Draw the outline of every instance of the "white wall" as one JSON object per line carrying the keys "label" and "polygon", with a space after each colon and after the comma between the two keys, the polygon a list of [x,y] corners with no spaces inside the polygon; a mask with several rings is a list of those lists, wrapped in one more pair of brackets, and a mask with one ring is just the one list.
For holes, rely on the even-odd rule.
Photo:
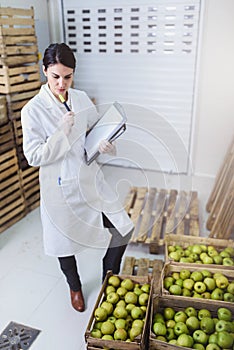
{"label": "white wall", "polygon": [[223,159],[234,134],[234,90],[233,86],[234,82],[234,23],[233,18],[234,8],[234,4],[233,0],[205,0],[205,11],[200,60],[198,82],[198,92],[196,113],[195,117],[194,152],[193,160],[194,168],[194,172],[196,176],[202,176],[215,177],[219,168],[222,164]]}
{"label": "white wall", "polygon": [[[201,36],[200,61],[198,67],[197,94],[194,119],[194,127],[192,151],[193,168],[195,177],[205,178],[213,181],[221,165],[227,149],[230,143],[234,133],[234,91],[233,87],[234,77],[234,23],[233,19],[234,7],[234,0],[203,0],[204,5],[203,32]],[[39,49],[42,52],[49,42],[59,41],[63,41],[63,29],[61,11],[61,0],[44,0],[39,2],[35,0],[0,0],[0,6],[25,7],[34,6]],[[51,19],[47,24],[47,18]],[[48,1],[48,7],[45,6]]]}

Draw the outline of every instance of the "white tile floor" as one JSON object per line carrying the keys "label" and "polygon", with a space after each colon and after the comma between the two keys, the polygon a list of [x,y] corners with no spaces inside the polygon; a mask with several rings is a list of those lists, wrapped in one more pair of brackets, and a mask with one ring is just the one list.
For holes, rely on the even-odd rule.
{"label": "white tile floor", "polygon": [[[10,321],[12,321],[42,330],[30,348],[34,350],[86,350],[84,334],[98,294],[101,287],[101,263],[104,250],[100,249],[85,249],[79,256],[79,269],[82,280],[84,293],[87,307],[85,313],[78,313],[71,307],[68,287],[59,269],[56,259],[44,255],[42,243],[42,231],[39,214],[39,209],[36,209],[0,235],[0,334]],[[121,199],[125,197],[129,184],[138,186],[145,185],[135,172],[124,173],[119,177],[120,169],[106,169],[106,177],[113,181],[118,180],[120,185]],[[139,257],[162,258],[164,256],[150,255],[147,246],[134,246],[130,245],[127,249],[125,255]],[[150,185],[158,186],[159,180],[155,174],[149,174],[148,178]],[[210,187],[205,184],[204,188],[209,191]],[[120,180],[124,180],[121,186]],[[205,191],[201,194],[206,196]]]}

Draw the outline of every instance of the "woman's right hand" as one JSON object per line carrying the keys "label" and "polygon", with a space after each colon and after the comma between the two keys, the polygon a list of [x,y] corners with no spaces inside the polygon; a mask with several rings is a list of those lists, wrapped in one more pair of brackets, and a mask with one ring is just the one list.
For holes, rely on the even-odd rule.
{"label": "woman's right hand", "polygon": [[70,111],[68,112],[67,113],[63,115],[62,125],[64,132],[66,135],[67,137],[70,134],[72,127],[74,124],[74,112]]}

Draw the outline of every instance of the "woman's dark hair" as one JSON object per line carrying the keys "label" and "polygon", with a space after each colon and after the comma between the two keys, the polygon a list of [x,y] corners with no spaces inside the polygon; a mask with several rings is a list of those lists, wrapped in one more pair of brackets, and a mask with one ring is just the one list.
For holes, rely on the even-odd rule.
{"label": "woman's dark hair", "polygon": [[55,64],[60,63],[67,67],[75,69],[76,64],[76,60],[73,52],[70,48],[69,46],[64,43],[53,43],[48,46],[44,53],[43,62],[43,64],[45,68],[45,71],[51,65]]}

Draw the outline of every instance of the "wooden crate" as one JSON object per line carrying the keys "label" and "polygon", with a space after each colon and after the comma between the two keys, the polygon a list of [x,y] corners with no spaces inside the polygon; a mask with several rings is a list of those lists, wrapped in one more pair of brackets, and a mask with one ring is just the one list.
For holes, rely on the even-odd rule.
{"label": "wooden crate", "polygon": [[[187,263],[183,262],[184,263],[174,261],[168,257],[168,247],[169,245],[176,246],[174,245],[179,245],[184,249],[191,245],[198,244],[203,244],[207,246],[214,246],[217,250],[219,252],[225,248],[228,247],[233,247],[234,249],[234,242],[233,240],[229,240],[219,239],[213,238],[199,237],[199,241],[196,237],[181,235],[175,235],[171,234],[166,237],[165,242],[165,261],[166,263],[170,262],[176,265],[184,264],[182,265],[185,266],[191,266],[191,263]],[[233,269],[233,266],[228,266],[212,264],[200,264],[196,263],[196,266],[201,266],[203,269],[207,267],[214,268],[221,268],[226,269],[228,268]]]}
{"label": "wooden crate", "polygon": [[234,214],[233,210],[234,204],[234,180],[233,176],[234,170],[234,139],[233,139],[227,151],[223,162],[216,177],[214,187],[211,193],[206,206],[207,211],[210,213],[207,220],[206,226],[210,233],[209,237],[218,238],[222,238],[226,239],[230,238],[233,232],[234,228]]}
{"label": "wooden crate", "polygon": [[193,191],[189,192],[173,190],[168,191],[164,189],[157,190],[156,188],[136,187],[131,187],[125,201],[125,209],[134,223],[135,227],[130,243],[141,243],[149,245],[150,253],[158,253],[160,247],[164,246],[164,238],[168,233],[183,234],[194,236],[199,236],[199,218],[198,199],[197,192]]}
{"label": "wooden crate", "polygon": [[[94,314],[95,309],[101,304],[104,298],[104,293],[110,276],[113,275],[112,271],[108,271],[94,307],[85,333],[85,337],[87,345],[87,349],[107,348],[114,350],[144,350],[148,348],[148,326],[150,314],[152,294],[152,288],[151,286],[150,297],[145,317],[145,322],[142,334],[136,338],[133,342],[128,342],[116,340],[105,340],[91,337],[91,331],[93,327],[95,321]],[[150,283],[150,276],[140,276],[118,275],[119,279],[130,278],[136,283],[142,285],[145,283]]]}
{"label": "wooden crate", "polygon": [[39,168],[37,167],[28,167],[28,168],[24,170],[20,169],[20,175],[21,187],[22,187],[25,199],[25,209],[26,213],[28,213],[40,205],[40,195],[39,174]]}
{"label": "wooden crate", "polygon": [[6,153],[7,151],[12,149],[15,148],[14,136],[12,124],[12,123],[8,121],[4,124],[1,124],[0,127],[0,154]]}
{"label": "wooden crate", "polygon": [[158,259],[151,260],[146,258],[141,258],[137,259],[133,257],[130,257],[126,256],[124,262],[123,267],[121,273],[124,275],[145,276],[149,275],[152,279],[153,293],[156,294],[160,293],[161,274],[163,266],[163,261]]}
{"label": "wooden crate", "polygon": [[[1,36],[10,36],[35,35],[35,30],[34,11],[33,7],[32,7],[28,9],[19,8],[5,7],[1,7],[0,10],[0,25],[2,32],[1,31]],[[14,43],[17,44],[17,42]]]}
{"label": "wooden crate", "polygon": [[8,118],[11,120],[15,120],[15,119],[19,121],[21,117],[21,111],[25,104],[31,100],[39,91],[39,89],[37,88],[32,90],[26,91],[24,89],[22,84],[22,90],[18,92],[4,95],[6,96],[6,97],[8,113]]}
{"label": "wooden crate", "polygon": [[6,124],[8,121],[7,109],[6,98],[4,95],[1,95],[0,98],[0,127],[2,124]]}
{"label": "wooden crate", "polygon": [[[164,278],[172,275],[172,273],[176,272],[180,273],[181,271],[185,269],[190,271],[191,273],[195,271],[199,271],[201,272],[205,270],[210,272],[212,275],[216,273],[220,273],[227,277],[230,283],[234,281],[234,268],[230,269],[218,268],[206,267],[204,270],[204,266],[195,266],[198,264],[190,264],[190,266],[186,266],[186,268],[183,264],[179,265],[175,265],[170,263],[166,263],[162,271],[161,280],[161,294],[162,296],[166,296],[169,298],[178,298],[183,304],[184,300],[191,300],[192,297],[194,299],[192,300],[198,299],[196,298],[191,296],[191,297],[186,297],[181,295],[177,296],[175,295],[171,295],[169,291],[168,290],[164,288]],[[221,307],[226,307],[233,310],[234,313],[234,302],[229,302],[222,300],[220,300],[204,299],[204,301],[209,307],[210,303],[215,303]]]}
{"label": "wooden crate", "polygon": [[0,209],[1,213],[0,224],[0,232],[2,232],[16,222],[22,218],[25,214],[25,202],[22,188],[20,184],[19,171],[18,162],[15,148],[9,151],[0,155],[1,178],[0,185],[1,194]]}
{"label": "wooden crate", "polygon": [[[186,300],[182,303],[180,299],[176,298],[169,298],[166,296],[154,296],[152,301],[151,308],[150,326],[149,349],[152,350],[164,350],[169,349],[173,350],[190,349],[187,348],[167,343],[156,339],[155,335],[152,331],[153,322],[153,318],[156,312],[163,312],[163,309],[167,307],[172,307],[176,311],[183,311],[187,307],[194,307],[198,311],[202,309],[208,309],[211,313],[212,317],[217,317],[217,313],[219,306],[214,302],[207,305],[205,300],[197,299],[193,301],[191,297],[189,300]],[[232,308],[232,312],[234,316],[234,314]]]}

